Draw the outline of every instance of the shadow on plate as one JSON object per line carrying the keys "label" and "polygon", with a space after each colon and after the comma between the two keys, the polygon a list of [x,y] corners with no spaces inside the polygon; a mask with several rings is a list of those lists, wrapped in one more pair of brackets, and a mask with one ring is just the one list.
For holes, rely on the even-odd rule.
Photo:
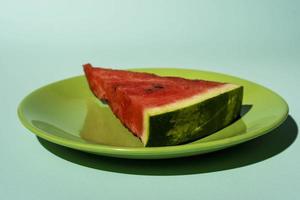
{"label": "shadow on plate", "polygon": [[38,139],[42,146],[57,156],[74,163],[91,168],[107,171],[121,173],[143,175],[158,175],[162,176],[167,175],[181,175],[205,173],[227,170],[241,167],[257,163],[272,157],[282,152],[290,146],[294,142],[297,137],[298,132],[298,128],[294,119],[289,115],[285,122],[280,126],[267,134],[260,137],[239,145],[219,151],[207,154],[190,157],[182,158],[159,160],[136,160],[113,158],[90,154],[64,147],[47,141],[41,138]]}

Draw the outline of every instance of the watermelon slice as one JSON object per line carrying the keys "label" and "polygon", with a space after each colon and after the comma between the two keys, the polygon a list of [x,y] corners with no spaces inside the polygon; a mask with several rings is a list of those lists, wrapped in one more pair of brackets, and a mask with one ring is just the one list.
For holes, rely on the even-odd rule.
{"label": "watermelon slice", "polygon": [[243,94],[243,87],[239,85],[200,80],[192,80],[176,77],[163,77],[154,74],[94,67],[90,64],[83,65],[85,74],[91,90],[96,97],[107,102],[112,111],[129,130],[136,136],[140,138],[144,146],[162,146],[182,144],[208,135],[221,129],[233,122],[239,115],[241,107]]}

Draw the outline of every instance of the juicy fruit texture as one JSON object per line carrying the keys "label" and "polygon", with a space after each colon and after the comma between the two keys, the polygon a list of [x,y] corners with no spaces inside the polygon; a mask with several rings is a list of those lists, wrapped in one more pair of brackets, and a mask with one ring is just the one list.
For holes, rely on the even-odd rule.
{"label": "juicy fruit texture", "polygon": [[[128,129],[135,135],[140,138],[145,146],[154,146],[175,145],[195,139],[211,133],[229,124],[238,116],[242,99],[242,87],[230,84],[209,81],[197,80],[192,80],[176,77],[162,77],[154,74],[92,67],[90,64],[85,64],[84,69],[90,88],[96,97],[107,102],[113,112]],[[216,123],[222,119],[222,123]]]}

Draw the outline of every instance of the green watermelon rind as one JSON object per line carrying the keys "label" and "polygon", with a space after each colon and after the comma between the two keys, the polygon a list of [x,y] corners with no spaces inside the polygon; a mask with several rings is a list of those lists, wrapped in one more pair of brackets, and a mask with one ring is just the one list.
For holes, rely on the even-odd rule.
{"label": "green watermelon rind", "polygon": [[147,109],[144,112],[144,131],[141,139],[145,147],[165,146],[176,145],[185,143],[204,137],[217,131],[227,126],[239,117],[243,96],[243,88],[244,87],[232,84],[226,84],[222,86],[211,90],[209,92],[164,106]]}

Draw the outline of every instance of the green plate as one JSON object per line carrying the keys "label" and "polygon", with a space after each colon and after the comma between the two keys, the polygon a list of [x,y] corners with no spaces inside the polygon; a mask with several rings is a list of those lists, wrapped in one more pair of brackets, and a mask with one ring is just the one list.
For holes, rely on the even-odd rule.
{"label": "green plate", "polygon": [[270,90],[257,84],[239,78],[218,73],[194,70],[163,68],[133,69],[136,71],[142,71],[171,76],[178,76],[195,79],[195,78],[202,79],[239,84],[244,86],[243,113],[240,119],[223,129],[209,136],[187,144],[174,146],[158,147],[143,147],[140,141],[135,137],[125,128],[121,124],[112,113],[108,107],[95,98],[89,89],[84,76],[80,76],[71,78],[50,84],[35,91],[28,95],[20,104],[18,110],[19,117],[24,126],[40,137],[54,143],[75,149],[96,154],[115,157],[142,159],[152,159],[180,157],[206,153],[226,148],[252,139],[262,135],[270,131],[279,125],[286,119],[288,112],[288,107],[285,101],[279,96]]}

